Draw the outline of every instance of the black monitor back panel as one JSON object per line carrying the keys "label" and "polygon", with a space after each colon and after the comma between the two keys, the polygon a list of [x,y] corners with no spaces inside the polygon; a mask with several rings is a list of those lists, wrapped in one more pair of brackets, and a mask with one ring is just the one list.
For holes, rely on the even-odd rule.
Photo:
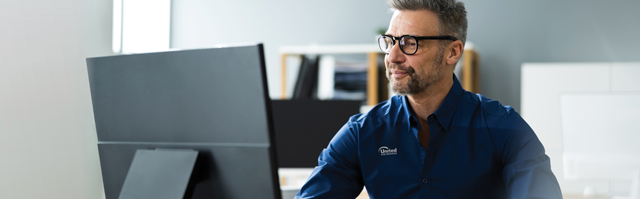
{"label": "black monitor back panel", "polygon": [[135,153],[137,149],[167,148],[172,149],[194,149],[200,151],[199,160],[204,162],[203,182],[197,183],[194,198],[279,198],[280,194],[271,118],[262,44],[251,46],[204,49],[91,58],[87,59],[89,78],[98,138],[98,145],[106,197],[109,199],[118,197]]}
{"label": "black monitor back panel", "polygon": [[278,163],[280,167],[293,168],[311,168],[318,165],[317,159],[324,148],[326,148],[329,142],[338,131],[348,120],[351,115],[358,114],[362,101],[340,100],[330,100],[326,101],[312,100],[272,100],[273,115],[276,138]]}

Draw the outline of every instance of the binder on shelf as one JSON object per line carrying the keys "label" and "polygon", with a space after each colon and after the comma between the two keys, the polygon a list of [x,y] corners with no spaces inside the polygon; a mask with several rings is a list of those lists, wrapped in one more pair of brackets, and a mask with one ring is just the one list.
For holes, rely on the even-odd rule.
{"label": "binder on shelf", "polygon": [[318,78],[318,70],[319,58],[310,59],[306,56],[301,56],[302,59],[297,80],[296,82],[292,99],[317,99],[317,95],[318,85],[317,86]]}

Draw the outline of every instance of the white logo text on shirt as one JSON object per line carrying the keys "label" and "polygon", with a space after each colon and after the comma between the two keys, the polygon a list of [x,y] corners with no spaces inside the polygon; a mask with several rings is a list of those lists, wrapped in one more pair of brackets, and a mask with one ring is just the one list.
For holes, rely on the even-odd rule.
{"label": "white logo text on shirt", "polygon": [[378,150],[381,155],[381,156],[396,155],[397,155],[397,148],[391,149],[390,150],[387,146],[383,146],[378,149]]}

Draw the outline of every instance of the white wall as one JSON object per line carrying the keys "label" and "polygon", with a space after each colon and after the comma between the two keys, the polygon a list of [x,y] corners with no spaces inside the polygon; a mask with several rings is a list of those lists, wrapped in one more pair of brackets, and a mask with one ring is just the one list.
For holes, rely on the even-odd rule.
{"label": "white wall", "polygon": [[270,95],[274,98],[279,98],[281,94],[281,58],[278,52],[279,46],[288,45],[333,44],[376,44],[377,29],[382,28],[387,29],[391,16],[385,2],[381,0],[335,0],[313,1],[274,0],[266,1],[255,0],[243,1],[180,0],[174,0],[172,12],[172,48],[205,48],[220,44],[251,42],[264,42],[265,48],[267,71]]}
{"label": "white wall", "polygon": [[86,69],[84,57],[110,54],[111,20],[111,0],[34,0],[24,1],[0,1],[0,193],[0,198],[102,198],[102,187],[97,153],[96,138]]}
{"label": "white wall", "polygon": [[640,1],[626,0],[610,0],[606,1],[596,0],[536,0],[520,1],[498,0],[463,0],[466,4],[469,22],[468,33],[468,40],[473,42],[479,50],[480,58],[480,92],[484,95],[499,101],[504,104],[513,106],[515,110],[520,111],[521,97],[520,92],[520,67],[523,62],[635,62],[640,61],[639,53],[640,39],[640,26],[638,25]]}
{"label": "white wall", "polygon": [[[635,11],[640,5],[640,1],[619,0],[603,1],[593,0],[535,1],[479,0],[464,0],[469,18],[468,41],[474,42],[480,53],[480,92],[484,95],[520,110],[520,65],[524,62],[616,62],[639,61],[637,55],[640,38],[632,36],[640,34],[640,26],[635,25],[640,17],[640,12]],[[190,0],[174,0],[172,23],[172,48],[201,48],[223,43],[231,43],[252,41],[265,43],[270,93],[274,97],[280,97],[280,58],[277,52],[278,45],[307,45],[314,42],[320,44],[374,43],[375,30],[381,27],[387,27],[391,16],[383,0],[332,0],[320,1],[298,0],[274,0],[266,1],[254,0],[232,1]]]}

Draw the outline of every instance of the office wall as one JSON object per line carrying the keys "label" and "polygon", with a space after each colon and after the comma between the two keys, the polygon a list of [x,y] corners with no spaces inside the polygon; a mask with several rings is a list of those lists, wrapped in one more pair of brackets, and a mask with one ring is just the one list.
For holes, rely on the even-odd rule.
{"label": "office wall", "polygon": [[609,1],[587,0],[571,0],[555,1],[551,0],[519,1],[495,0],[465,0],[467,7],[469,23],[468,34],[468,40],[473,42],[479,48],[481,67],[480,81],[481,93],[504,104],[512,105],[516,110],[520,112],[521,63],[526,62],[629,62],[640,61],[640,27],[637,22],[640,18],[640,1],[634,0],[613,0]]}
{"label": "office wall", "polygon": [[[640,43],[640,28],[637,24],[640,14],[637,10],[640,6],[640,1],[626,0],[601,1],[595,0],[537,1],[473,0],[465,0],[469,20],[468,39],[478,47],[481,57],[481,93],[520,110],[520,65],[524,62],[614,62],[637,61]],[[387,27],[391,16],[383,0],[371,1],[362,0],[296,1],[287,0],[259,1],[255,0],[237,1],[174,0],[172,22],[172,48],[196,48],[209,47],[219,43],[265,42],[270,93],[272,97],[279,97],[281,92],[280,72],[280,57],[277,51],[278,47],[284,45],[375,43],[376,30],[380,27]]]}
{"label": "office wall", "polygon": [[28,1],[0,1],[0,198],[103,198],[96,142],[96,138],[84,57],[110,54],[111,20],[111,0],[30,0]]}
{"label": "office wall", "polygon": [[274,98],[279,98],[281,94],[281,58],[278,52],[279,46],[288,45],[335,44],[376,44],[377,29],[386,28],[391,17],[385,2],[381,0],[336,0],[314,1],[275,0],[267,1],[254,0],[236,1],[184,0],[174,0],[172,10],[172,48],[201,48],[210,47],[220,44],[252,42],[264,42],[270,95]]}

